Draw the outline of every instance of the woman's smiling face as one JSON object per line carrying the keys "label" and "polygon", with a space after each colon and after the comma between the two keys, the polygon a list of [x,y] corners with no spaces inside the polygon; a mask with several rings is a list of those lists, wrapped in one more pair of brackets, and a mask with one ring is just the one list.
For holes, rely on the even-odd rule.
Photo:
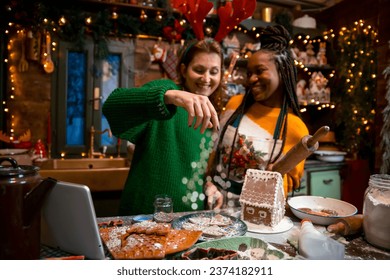
{"label": "woman's smiling face", "polygon": [[217,53],[197,52],[194,57],[187,67],[182,63],[181,68],[182,75],[185,81],[184,85],[187,90],[193,93],[205,96],[210,96],[218,87],[220,83],[222,77],[222,73],[221,64],[222,64],[221,57]]}
{"label": "woman's smiling face", "polygon": [[250,87],[255,100],[271,107],[278,107],[282,102],[283,92],[281,87],[280,78],[277,67],[274,60],[274,56],[271,52],[258,51],[251,56],[248,61],[247,80],[249,88]]}

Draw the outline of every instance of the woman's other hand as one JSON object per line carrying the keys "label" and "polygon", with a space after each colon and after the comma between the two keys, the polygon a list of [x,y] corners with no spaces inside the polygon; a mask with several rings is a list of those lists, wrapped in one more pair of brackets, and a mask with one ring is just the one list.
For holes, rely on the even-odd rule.
{"label": "woman's other hand", "polygon": [[204,190],[207,200],[207,208],[210,209],[214,210],[217,209],[221,209],[221,208],[223,204],[223,196],[222,194],[215,185],[211,182],[206,182],[205,187],[204,185]]}
{"label": "woman's other hand", "polygon": [[188,125],[189,127],[193,126],[195,130],[201,125],[201,134],[208,128],[212,128],[219,130],[219,124],[218,115],[214,107],[208,97],[196,94],[191,93],[186,91],[176,90],[168,90],[164,96],[164,102],[167,104],[172,104],[179,107],[183,107],[188,113]]}

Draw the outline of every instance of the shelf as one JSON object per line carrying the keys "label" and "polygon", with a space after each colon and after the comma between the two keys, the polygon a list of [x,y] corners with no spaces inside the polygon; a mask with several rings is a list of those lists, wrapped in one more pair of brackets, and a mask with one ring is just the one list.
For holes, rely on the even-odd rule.
{"label": "shelf", "polygon": [[302,34],[300,35],[308,35],[312,38],[319,37],[323,36],[323,30],[311,28],[304,28],[293,26],[293,33],[294,37],[296,35]]}
{"label": "shelf", "polygon": [[[88,10],[93,8],[95,9],[103,7],[122,10],[131,11],[131,10],[139,12],[142,10],[149,11],[156,13],[159,12],[164,14],[173,9],[168,9],[164,8],[147,6],[133,4],[118,2],[110,1],[88,0],[82,0],[79,2],[86,4],[85,6]],[[178,12],[174,11],[172,12],[176,13]]]}
{"label": "shelf", "polygon": [[275,25],[275,23],[262,21],[263,20],[253,19],[246,19],[239,24],[244,27],[248,30],[250,30],[253,28],[267,28],[265,27],[272,25],[270,26]]}
{"label": "shelf", "polygon": [[[244,27],[248,30],[252,30],[252,28],[267,28],[265,27],[276,25],[276,23],[272,22],[266,22],[261,20],[255,19],[246,19],[239,24]],[[323,36],[323,30],[310,28],[302,28],[293,26],[293,30],[291,35],[293,36],[301,34],[308,35],[313,38],[321,36]]]}
{"label": "shelf", "polygon": [[304,68],[309,68],[307,69],[314,71],[312,70],[322,71],[320,70],[325,71],[329,71],[334,70],[334,67],[332,67],[329,65],[304,65],[303,64]]}

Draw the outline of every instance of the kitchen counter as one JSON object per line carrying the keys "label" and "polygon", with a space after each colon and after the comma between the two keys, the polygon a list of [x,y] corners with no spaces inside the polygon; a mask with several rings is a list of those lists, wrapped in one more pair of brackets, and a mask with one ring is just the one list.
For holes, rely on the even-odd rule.
{"label": "kitchen counter", "polygon": [[328,162],[319,160],[311,159],[307,159],[305,162],[305,169],[315,170],[318,169],[339,169],[343,167],[346,163],[345,161],[337,162]]}
{"label": "kitchen counter", "polygon": [[[382,250],[373,246],[366,242],[361,234],[356,235],[346,238],[334,235],[327,232],[325,226],[316,226],[316,228],[325,234],[337,240],[345,245],[345,260],[390,260],[390,251]],[[298,237],[300,229],[300,220],[295,217],[291,212],[287,211],[286,216],[292,220],[293,226],[291,229],[284,232],[276,233],[258,233],[249,231],[244,235],[247,236],[257,238],[267,242],[293,257],[297,257],[297,249],[296,251]],[[60,257],[71,256],[68,253],[55,249],[43,246],[41,252],[41,258]],[[133,216],[124,216],[122,217],[111,217],[97,218],[98,223],[110,221],[119,219],[123,220],[124,224],[131,224]],[[239,216],[239,209],[235,209],[228,211],[222,211],[222,213],[228,214],[236,217]],[[186,212],[184,213],[175,213],[175,219],[187,214],[194,213],[196,212]],[[108,259],[111,257],[107,249],[106,254]]]}

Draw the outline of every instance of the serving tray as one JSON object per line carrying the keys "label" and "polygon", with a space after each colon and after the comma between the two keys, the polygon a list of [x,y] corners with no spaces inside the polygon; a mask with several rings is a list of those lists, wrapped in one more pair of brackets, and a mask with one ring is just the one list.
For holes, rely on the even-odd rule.
{"label": "serving tray", "polygon": [[274,260],[280,260],[293,259],[293,257],[286,253],[278,249],[267,242],[263,240],[257,238],[242,236],[234,237],[198,243],[194,245],[191,249],[196,248],[202,248],[206,249],[213,248],[238,251],[240,256],[239,259],[251,259]]}
{"label": "serving tray", "polygon": [[192,218],[212,218],[217,215],[221,215],[224,217],[228,218],[233,222],[227,226],[220,226],[221,230],[224,232],[224,236],[220,237],[207,237],[203,235],[199,238],[199,241],[207,241],[236,236],[240,236],[244,235],[247,231],[247,225],[241,220],[232,216],[227,215],[223,214],[209,213],[195,213],[187,215],[178,218],[172,221],[172,227],[176,229],[182,229],[184,224],[188,222]]}

